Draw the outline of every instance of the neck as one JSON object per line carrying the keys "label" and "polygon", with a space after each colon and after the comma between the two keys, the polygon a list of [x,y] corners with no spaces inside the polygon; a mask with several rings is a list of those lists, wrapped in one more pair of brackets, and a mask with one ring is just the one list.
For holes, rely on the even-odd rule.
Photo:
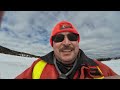
{"label": "neck", "polygon": [[68,64],[60,62],[60,61],[56,59],[56,62],[65,66],[66,67],[72,67],[75,61],[74,59],[74,62]]}
{"label": "neck", "polygon": [[74,63],[77,57],[71,60],[66,62],[67,61],[64,61],[57,57],[55,57],[57,61],[58,61],[63,64],[68,65],[70,65]]}

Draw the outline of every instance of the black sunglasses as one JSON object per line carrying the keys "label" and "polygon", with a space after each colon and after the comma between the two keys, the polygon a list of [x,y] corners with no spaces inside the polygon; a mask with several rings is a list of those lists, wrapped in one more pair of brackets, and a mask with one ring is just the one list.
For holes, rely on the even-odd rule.
{"label": "black sunglasses", "polygon": [[[52,39],[54,42],[62,42],[64,39],[65,35],[61,34],[60,34],[53,36]],[[78,36],[78,34],[70,33],[71,34],[67,34],[67,38],[71,41],[77,41],[78,39],[79,34]]]}

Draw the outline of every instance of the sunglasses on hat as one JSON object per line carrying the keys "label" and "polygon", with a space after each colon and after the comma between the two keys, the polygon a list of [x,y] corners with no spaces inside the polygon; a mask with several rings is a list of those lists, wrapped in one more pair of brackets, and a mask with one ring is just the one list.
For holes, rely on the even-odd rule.
{"label": "sunglasses on hat", "polygon": [[[66,35],[61,34],[57,34],[59,35],[56,35],[52,37],[52,41],[57,42],[62,42],[64,40],[65,36]],[[78,36],[78,34],[70,33],[71,34],[67,34],[67,38],[71,41],[77,41],[78,39],[79,34]]]}

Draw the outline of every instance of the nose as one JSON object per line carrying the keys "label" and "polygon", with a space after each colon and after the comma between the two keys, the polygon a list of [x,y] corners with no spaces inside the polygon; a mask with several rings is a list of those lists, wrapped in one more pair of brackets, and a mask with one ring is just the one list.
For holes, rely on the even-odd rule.
{"label": "nose", "polygon": [[70,45],[71,42],[70,41],[67,36],[65,36],[63,41],[61,42],[65,45]]}

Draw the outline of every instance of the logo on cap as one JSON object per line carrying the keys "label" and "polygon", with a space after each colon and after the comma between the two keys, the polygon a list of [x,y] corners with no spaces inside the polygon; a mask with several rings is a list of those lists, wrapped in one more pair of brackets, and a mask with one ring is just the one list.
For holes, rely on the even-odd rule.
{"label": "logo on cap", "polygon": [[60,26],[60,30],[67,29],[67,28],[71,28],[73,27],[69,24],[63,24]]}

